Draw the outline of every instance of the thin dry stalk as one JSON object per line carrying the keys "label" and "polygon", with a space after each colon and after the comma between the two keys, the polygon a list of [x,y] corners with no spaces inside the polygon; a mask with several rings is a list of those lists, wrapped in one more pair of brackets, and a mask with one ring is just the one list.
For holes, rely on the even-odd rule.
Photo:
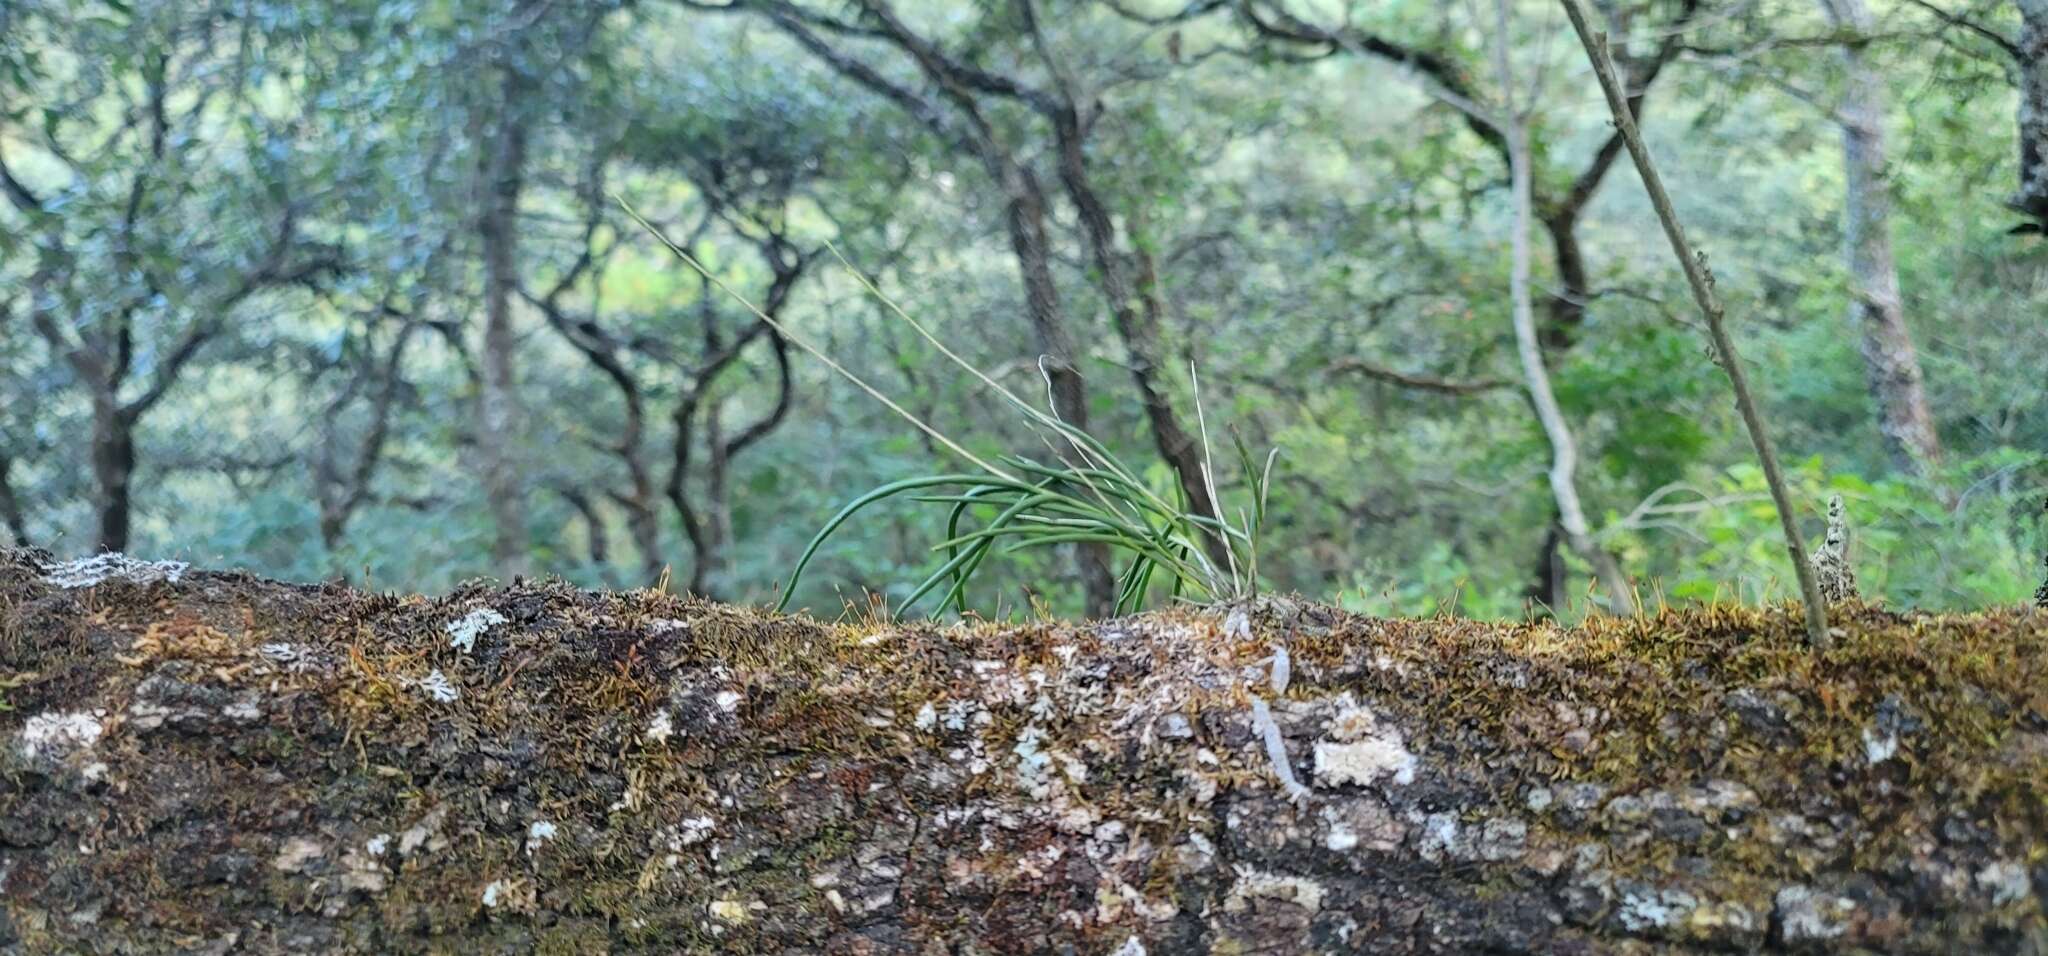
{"label": "thin dry stalk", "polygon": [[1726,329],[1724,308],[1714,289],[1714,281],[1702,255],[1696,252],[1684,233],[1674,207],[1636,125],[1608,49],[1606,34],[1590,27],[1578,0],[1560,0],[1585,50],[1604,93],[1616,125],[1633,160],[1649,198],[1707,324],[1718,363],[1729,378],[1738,409],[1763,470],[1785,536],[1789,555],[1803,594],[1809,642],[1819,648],[1829,643],[1826,609],[1770,438],[1750,389],[1735,346]]}

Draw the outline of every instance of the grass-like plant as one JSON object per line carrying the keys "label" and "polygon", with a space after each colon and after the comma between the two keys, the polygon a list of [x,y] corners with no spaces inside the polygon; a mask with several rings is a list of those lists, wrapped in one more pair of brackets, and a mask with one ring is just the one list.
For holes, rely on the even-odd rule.
{"label": "grass-like plant", "polygon": [[[832,248],[844,268],[863,288],[946,357],[1000,396],[1042,440],[1050,454],[1043,460],[1017,454],[986,460],[925,422],[732,289],[620,199],[627,213],[681,260],[776,331],[973,466],[972,470],[915,477],[885,484],[849,502],[817,532],[792,569],[776,610],[785,610],[802,575],[829,537],[865,508],[899,499],[946,508],[945,538],[931,546],[944,560],[903,599],[896,610],[906,611],[933,594],[940,595],[936,610],[967,611],[969,586],[992,555],[1069,544],[1099,544],[1125,557],[1115,609],[1119,614],[1140,609],[1156,587],[1181,600],[1218,601],[1249,597],[1258,590],[1258,536],[1264,520],[1276,450],[1259,463],[1240,439],[1232,442],[1251,502],[1233,519],[1196,513],[1178,489],[1163,494],[1086,431],[1032,405],[961,356],[887,296]],[[1191,368],[1203,454],[1202,474],[1210,500],[1221,503],[1198,381]]]}

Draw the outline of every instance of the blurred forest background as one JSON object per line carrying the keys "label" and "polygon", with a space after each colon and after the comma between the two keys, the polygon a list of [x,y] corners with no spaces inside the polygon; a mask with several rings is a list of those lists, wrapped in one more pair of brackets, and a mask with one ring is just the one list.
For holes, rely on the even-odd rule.
{"label": "blurred forest background", "polygon": [[[1014,389],[1050,401],[1167,488],[1185,487],[1200,428],[1280,451],[1260,569],[1268,583],[1376,612],[1583,613],[1598,562],[1611,561],[1652,600],[1765,600],[1796,594],[1774,518],[1722,377],[1582,52],[1555,0],[323,0],[0,0],[0,537],[78,555],[104,548],[390,589],[439,589],[468,576],[557,573],[587,585],[640,586],[672,567],[675,585],[726,599],[769,599],[812,533],[849,498],[886,481],[950,468],[945,452],[669,256],[611,197],[623,197],[748,298],[977,452],[1045,452],[1019,418],[870,296],[826,242],[945,341]],[[2038,0],[1603,0],[1588,5],[1606,30],[1682,216],[1711,261],[1814,538],[1829,494],[1848,500],[1864,593],[1930,609],[2018,602],[2038,581],[2048,475],[2048,172],[2048,5]],[[1565,534],[1551,469],[1559,435],[1537,420],[1509,306],[1513,230],[1507,139],[1473,112],[1513,111],[1529,136],[1535,341],[1568,432],[1586,534]],[[944,510],[867,512],[830,542],[797,598],[823,611],[923,576]],[[1044,549],[1005,564],[980,603],[997,611],[1102,609],[1084,554]]]}

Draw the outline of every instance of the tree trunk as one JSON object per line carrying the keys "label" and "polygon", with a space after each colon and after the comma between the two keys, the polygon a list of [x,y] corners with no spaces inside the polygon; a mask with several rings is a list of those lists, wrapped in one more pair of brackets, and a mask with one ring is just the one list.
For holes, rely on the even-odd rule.
{"label": "tree trunk", "polygon": [[[987,162],[1006,194],[1005,213],[1007,229],[1025,291],[1026,306],[1057,416],[1075,428],[1087,431],[1088,413],[1084,382],[1075,364],[1077,352],[1062,309],[1051,268],[1044,192],[1031,170],[997,158]],[[1085,543],[1075,546],[1076,565],[1082,579],[1086,612],[1091,618],[1112,615],[1118,591],[1105,545]]]}
{"label": "tree trunk", "polygon": [[597,568],[605,581],[614,581],[610,566],[611,554],[609,534],[595,500],[589,495],[575,487],[562,487],[556,491],[578,514],[585,526],[587,537],[587,552],[590,563]]}
{"label": "tree trunk", "polygon": [[[1904,314],[1891,238],[1891,199],[1885,127],[1886,98],[1882,76],[1866,61],[1859,43],[1853,40],[1841,48],[1846,83],[1838,112],[1847,182],[1845,234],[1851,278],[1851,324],[1858,330],[1868,385],[1879,412],[1879,426],[1889,456],[1902,471],[1928,478],[1942,458],[1942,448],[1925,393],[1921,369]],[[1875,30],[1864,0],[1820,0],[1835,27],[1861,37]]]}
{"label": "tree trunk", "polygon": [[97,547],[104,552],[123,552],[129,547],[132,506],[131,485],[136,459],[132,421],[106,387],[98,386],[103,393],[94,396],[92,444],[92,467],[95,483],[93,503],[97,521]]}
{"label": "tree trunk", "polygon": [[702,535],[696,543],[696,554],[692,580],[692,593],[715,598],[721,595],[728,581],[727,553],[731,539],[731,525],[729,493],[729,459],[722,415],[722,402],[714,396],[703,413],[707,452],[704,471],[705,507]]}
{"label": "tree trunk", "polygon": [[1531,286],[1530,235],[1533,225],[1529,140],[1526,121],[1516,118],[1508,121],[1513,215],[1511,293],[1512,318],[1527,391],[1553,452],[1548,481],[1558,513],[1558,526],[1570,547],[1589,563],[1608,594],[1609,608],[1616,613],[1635,613],[1636,605],[1633,589],[1614,556],[1594,541],[1576,486],[1576,443],[1553,394],[1535,322]]}
{"label": "tree trunk", "polygon": [[[1163,307],[1155,286],[1148,282],[1143,296],[1134,285],[1117,246],[1117,230],[1109,212],[1092,185],[1088,171],[1079,118],[1071,104],[1053,117],[1059,160],[1060,177],[1080,219],[1095,269],[1096,281],[1111,310],[1114,326],[1126,350],[1126,359],[1158,452],[1173,470],[1193,514],[1221,519],[1204,467],[1204,450],[1179,419],[1161,376],[1160,314]],[[1222,537],[1209,533],[1202,539],[1211,560],[1220,568],[1230,567],[1230,556]]]}
{"label": "tree trunk", "polygon": [[[642,591],[601,594],[556,583],[411,599],[187,569],[174,584],[148,563],[86,591],[57,589],[31,553],[0,551],[0,694],[0,952],[543,953],[1607,954],[2039,952],[2048,942],[2041,849],[2048,841],[2040,688],[2048,685],[2048,631],[2008,611],[1934,618],[1849,607],[1838,650],[1816,653],[1802,644],[1796,612],[1725,607],[1577,627],[1370,619],[1284,600],[1247,604],[1239,632],[1218,613],[1170,610],[1101,626],[832,626]],[[449,646],[447,625],[486,608],[504,616],[465,651]],[[1289,649],[1294,679],[1280,698],[1264,676],[1275,646]]]}
{"label": "tree trunk", "polygon": [[14,488],[12,472],[13,458],[7,451],[0,451],[0,525],[7,529],[14,545],[25,547],[30,544],[23,509]]}
{"label": "tree trunk", "polygon": [[2020,84],[2017,115],[2020,160],[2018,192],[2008,202],[2012,207],[2033,217],[2036,229],[2048,232],[2048,0],[2017,0],[2022,22],[2018,45]]}
{"label": "tree trunk", "polygon": [[485,318],[477,441],[483,468],[483,486],[494,527],[492,559],[500,574],[510,577],[529,571],[525,525],[524,490],[515,453],[521,418],[517,388],[513,304],[519,285],[517,250],[519,201],[522,189],[528,129],[521,112],[526,106],[520,93],[521,83],[508,68],[503,79],[504,92],[494,134],[481,142],[488,153],[483,159],[486,189],[478,226],[485,268]]}
{"label": "tree trunk", "polygon": [[650,586],[660,578],[665,562],[660,544],[659,521],[656,509],[656,493],[651,477],[644,466],[632,468],[630,496],[618,499],[625,511],[628,532],[640,557],[641,586]]}

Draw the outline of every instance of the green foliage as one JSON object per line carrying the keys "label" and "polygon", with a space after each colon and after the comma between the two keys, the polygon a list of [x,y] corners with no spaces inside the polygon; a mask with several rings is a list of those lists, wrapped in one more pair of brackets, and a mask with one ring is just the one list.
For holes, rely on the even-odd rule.
{"label": "green foliage", "polygon": [[[1882,594],[1907,605],[1935,607],[1980,607],[2011,603],[2014,595],[2023,593],[2034,570],[2034,542],[2007,530],[2018,516],[2005,513],[2014,503],[1978,489],[1951,510],[1927,484],[1895,478],[1871,482],[1851,473],[1830,472],[1818,457],[1805,460],[1787,475],[1800,501],[1819,502],[1838,492],[1847,502],[1851,532],[1850,557],[1859,582],[1867,593]],[[1686,601],[1739,600],[1752,603],[1796,596],[1796,583],[1791,580],[1760,473],[1750,464],[1734,465],[1712,483],[1708,497],[1721,503],[1698,511],[1670,528],[1704,545],[1684,568],[1658,582],[1667,598]],[[2039,467],[2042,455],[2003,451],[1986,460],[1960,464],[1959,470],[1974,471]]]}
{"label": "green foliage", "polygon": [[[1257,540],[1264,519],[1273,455],[1262,470],[1241,442],[1237,446],[1239,465],[1251,493],[1251,508],[1235,523],[1194,512],[1183,496],[1165,497],[1085,432],[1049,418],[1045,428],[1070,447],[1073,456],[1048,465],[1023,456],[1007,456],[983,472],[920,476],[886,484],[852,501],[824,525],[791,570],[782,608],[818,548],[859,510],[897,498],[947,506],[946,537],[930,549],[945,554],[945,561],[897,602],[899,610],[908,610],[929,594],[941,594],[937,608],[968,612],[969,586],[989,555],[1057,545],[1101,544],[1128,559],[1118,578],[1117,614],[1141,610],[1157,586],[1175,597],[1211,601],[1239,599],[1257,593]],[[1225,563],[1214,561],[1206,551],[1212,540],[1220,543]],[[963,522],[976,519],[981,526],[962,529]]]}
{"label": "green foliage", "polygon": [[[1222,462],[1217,491],[1242,503],[1221,520],[1188,515],[1163,464],[1036,113],[1015,96],[978,94],[985,131],[950,111],[936,124],[859,85],[767,17],[678,5],[356,0],[163,3],[0,1],[0,161],[47,209],[0,204],[0,479],[32,542],[74,555],[95,547],[95,406],[166,389],[135,425],[133,550],[309,580],[338,576],[431,591],[496,568],[477,443],[483,280],[477,213],[500,123],[531,127],[520,207],[513,360],[522,398],[509,454],[523,480],[521,540],[534,568],[595,586],[645,584],[648,563],[684,582],[702,559],[669,490],[729,538],[703,583],[715,596],[831,608],[867,589],[928,610],[1079,609],[1082,589],[1062,535],[1119,545],[1128,603],[1282,587],[1384,613],[1520,617],[1552,516],[1542,435],[1521,398],[1506,314],[1504,166],[1462,114],[1380,59],[1276,47],[1247,32],[1234,3],[1160,30],[1096,2],[1047,4],[1036,36],[1004,5],[894,0],[906,21],[988,76],[1092,92],[1085,159],[1126,242],[1158,266],[1162,366],[1197,366],[1246,445],[1289,450],[1277,473]],[[1864,51],[1886,79],[1898,276],[1948,461],[1930,482],[1905,478],[1886,454],[1849,304],[1840,132],[1822,109],[1842,80],[1813,3],[1774,0],[1696,22],[1644,101],[1648,134],[1715,269],[1802,501],[1846,495],[1864,592],[1899,606],[1950,608],[2018,602],[2037,584],[2047,479],[2048,242],[2009,236],[2015,101],[2001,54],[1910,4],[1872,0],[1881,30]],[[1684,300],[1624,159],[1573,221],[1592,291],[1576,343],[1550,355],[1555,388],[1580,440],[1582,491],[1598,535],[1650,594],[1681,601],[1789,595],[1775,530],[1699,334],[1672,312]],[[758,299],[773,280],[770,232],[797,258],[834,244],[873,274],[812,269],[790,291],[779,320],[1000,473],[975,466],[818,364],[795,362],[781,424],[729,461],[719,444],[775,413],[784,390],[765,336],[710,372],[705,364],[759,321],[631,235],[604,191],[630,193],[720,281]],[[1088,436],[1069,436],[1004,395],[1041,392],[1009,231],[1018,188],[963,145],[978,134],[1010,149],[1043,192],[1054,278],[1089,394]],[[1610,131],[1551,2],[1511,3],[1516,65],[1530,78],[1539,190],[1555,200],[1586,170]],[[1442,56],[1491,96],[1480,51],[1493,22],[1453,3],[1359,4],[1354,26]],[[829,48],[946,107],[853,5],[800,0]],[[1347,359],[1428,378],[1507,385],[1449,396],[1336,370]],[[1654,53],[1667,7],[1622,4],[1631,56]],[[358,454],[382,437],[358,500],[330,541],[322,510],[346,496]],[[632,403],[576,343],[594,329],[639,390]],[[919,302],[930,339],[871,293],[870,281]],[[1537,237],[1538,304],[1560,290],[1556,249]],[[127,357],[111,388],[81,372],[72,353]],[[1164,373],[1168,401],[1192,424],[1200,404],[1190,385]],[[641,481],[655,508],[644,544],[625,506]],[[289,278],[237,295],[279,247]],[[156,155],[148,106],[160,80],[168,132]],[[559,329],[532,302],[566,278]],[[1247,580],[1201,543],[1231,541]],[[642,475],[616,449],[637,426]],[[1985,7],[1985,23],[2012,35],[2014,16]],[[828,537],[814,522],[861,503]],[[203,341],[178,370],[169,361],[193,334]],[[675,421],[704,377],[686,434]],[[1569,593],[1587,574],[1566,554]]]}

